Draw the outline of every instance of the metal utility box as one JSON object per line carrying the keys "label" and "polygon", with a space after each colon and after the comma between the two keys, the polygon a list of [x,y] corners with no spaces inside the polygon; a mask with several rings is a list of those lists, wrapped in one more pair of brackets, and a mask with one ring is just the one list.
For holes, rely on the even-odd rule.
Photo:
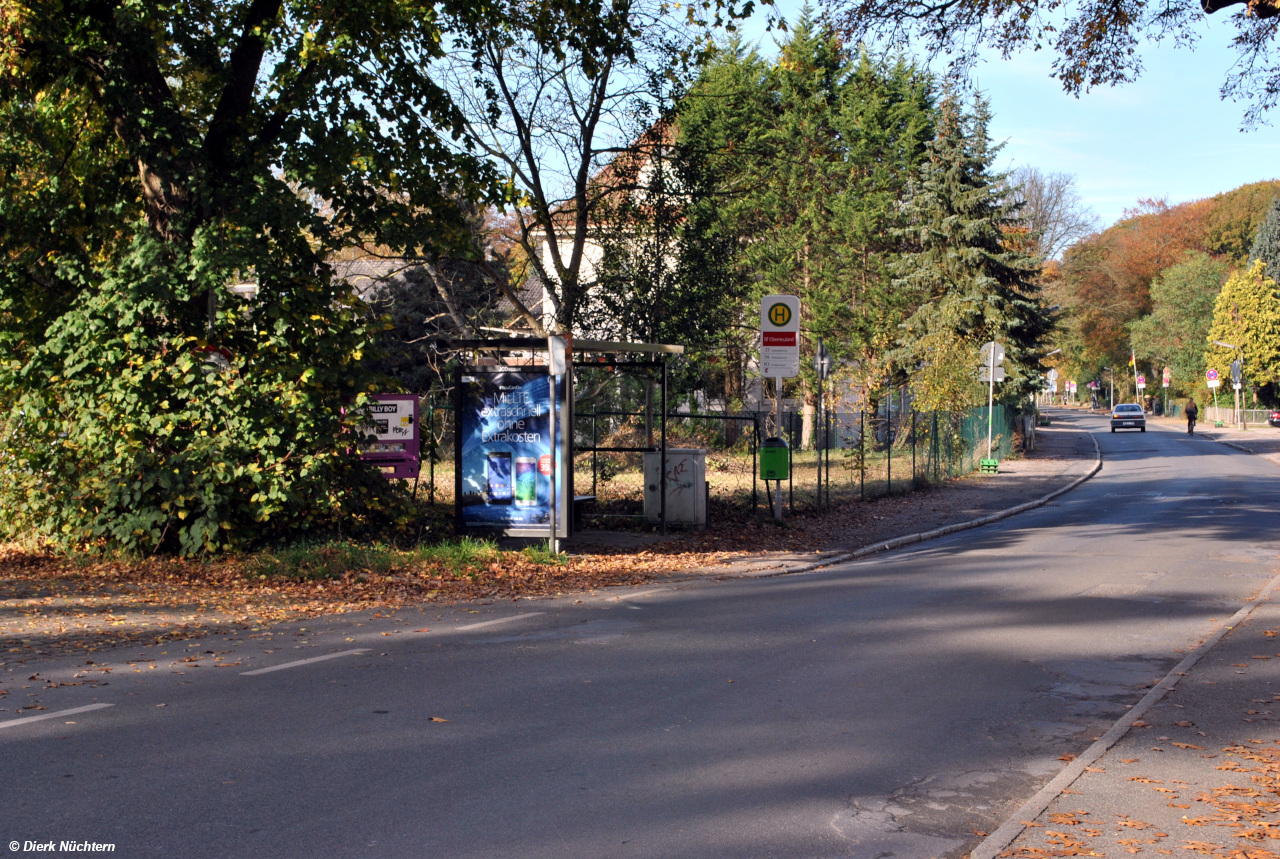
{"label": "metal utility box", "polygon": [[789,448],[785,439],[778,437],[764,439],[759,449],[759,460],[760,478],[764,480],[789,480]]}
{"label": "metal utility box", "polygon": [[[705,476],[706,450],[668,448],[666,474],[666,521],[670,524],[681,524],[705,527],[707,520],[707,487]],[[661,520],[661,499],[660,490],[662,474],[659,467],[662,456],[660,452],[645,452],[644,457],[644,512],[648,521],[656,523]]]}

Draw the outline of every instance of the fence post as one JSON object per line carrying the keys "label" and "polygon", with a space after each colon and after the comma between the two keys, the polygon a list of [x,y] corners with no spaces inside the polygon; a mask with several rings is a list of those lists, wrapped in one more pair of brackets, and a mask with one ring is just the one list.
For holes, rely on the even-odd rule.
{"label": "fence post", "polygon": [[892,495],[892,467],[893,445],[893,434],[892,415],[893,393],[891,384],[886,401],[886,424],[887,482],[886,495]]}
{"label": "fence post", "polygon": [[795,435],[795,412],[788,412],[788,456],[789,460],[788,475],[788,515],[794,516],[794,467]]}
{"label": "fence post", "polygon": [[758,474],[757,451],[757,441],[759,433],[759,414],[753,411],[752,418],[751,443],[752,463],[752,515],[756,514],[758,501]]}
{"label": "fence post", "polygon": [[434,412],[434,392],[429,397],[428,412],[429,430],[431,434],[431,440],[428,448],[429,470],[429,504],[434,505],[435,501],[435,457]]}
{"label": "fence post", "polygon": [[823,442],[823,450],[822,454],[825,458],[824,478],[826,482],[826,509],[830,511],[831,505],[830,464],[830,452],[831,418],[830,414],[824,411]]}
{"label": "fence post", "polygon": [[938,415],[936,409],[932,414],[931,452],[934,474],[934,483],[939,482],[939,465],[938,458],[940,453],[940,449],[938,441]]}
{"label": "fence post", "polygon": [[865,501],[865,457],[866,453],[865,448],[865,411],[866,405],[864,396],[864,400],[860,406],[859,443],[859,478],[860,500]]}

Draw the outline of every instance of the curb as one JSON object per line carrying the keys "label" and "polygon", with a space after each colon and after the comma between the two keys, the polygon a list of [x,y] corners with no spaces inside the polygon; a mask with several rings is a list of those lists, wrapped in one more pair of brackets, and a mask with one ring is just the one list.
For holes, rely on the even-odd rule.
{"label": "curb", "polygon": [[1096,474],[1102,467],[1101,451],[1094,433],[1085,432],[1095,445],[1096,459],[1089,471],[1069,484],[1039,498],[980,518],[895,538],[847,553],[797,567],[779,570],[771,570],[740,574],[736,578],[767,578],[802,573],[936,538],[958,532],[984,526],[1041,506],[1075,488]]}
{"label": "curb", "polygon": [[1193,651],[1172,668],[1135,706],[1120,717],[1111,728],[1078,757],[1072,761],[1007,820],[998,827],[968,854],[968,859],[995,859],[1026,830],[1026,821],[1033,821],[1046,810],[1050,803],[1072,784],[1094,763],[1128,733],[1134,721],[1138,720],[1168,693],[1176,688],[1180,678],[1214,648],[1227,632],[1244,622],[1259,604],[1269,600],[1271,594],[1280,584],[1279,575],[1272,579],[1259,595],[1241,608]]}

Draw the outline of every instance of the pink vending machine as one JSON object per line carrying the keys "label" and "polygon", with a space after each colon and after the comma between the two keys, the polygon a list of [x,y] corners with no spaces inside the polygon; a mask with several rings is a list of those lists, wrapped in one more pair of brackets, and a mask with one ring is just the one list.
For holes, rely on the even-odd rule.
{"label": "pink vending machine", "polygon": [[375,463],[387,479],[417,479],[420,467],[420,440],[418,423],[419,409],[419,396],[411,394],[383,394],[372,396],[368,410],[372,423],[361,428],[364,434],[374,436],[374,441],[363,443],[360,449],[361,459]]}

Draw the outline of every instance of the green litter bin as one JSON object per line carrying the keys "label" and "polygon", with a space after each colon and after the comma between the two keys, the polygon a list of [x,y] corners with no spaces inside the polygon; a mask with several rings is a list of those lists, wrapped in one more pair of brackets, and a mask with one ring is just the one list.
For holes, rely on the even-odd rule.
{"label": "green litter bin", "polygon": [[787,442],[783,438],[773,437],[764,440],[759,450],[759,458],[760,478],[764,480],[787,480],[789,476],[789,451]]}

